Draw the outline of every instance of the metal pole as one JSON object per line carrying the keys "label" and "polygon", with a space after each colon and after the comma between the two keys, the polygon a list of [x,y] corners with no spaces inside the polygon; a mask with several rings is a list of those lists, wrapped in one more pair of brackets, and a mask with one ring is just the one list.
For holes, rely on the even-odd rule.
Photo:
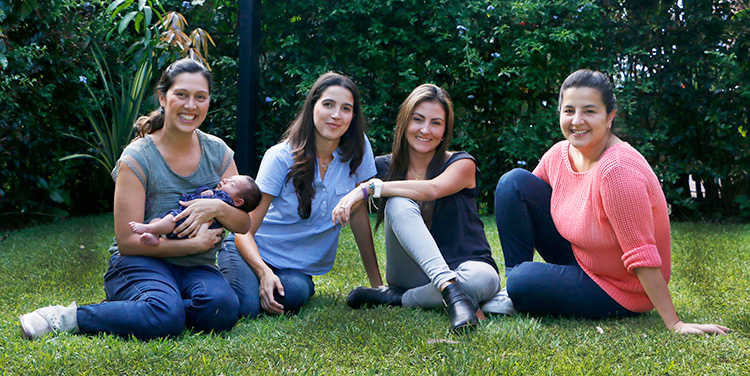
{"label": "metal pole", "polygon": [[257,110],[258,106],[259,61],[260,43],[260,12],[261,0],[240,0],[239,5],[240,9],[239,30],[240,38],[239,47],[237,117],[235,155],[235,159],[239,172],[243,174],[250,174],[254,176],[257,171],[257,155],[255,143],[255,137],[258,126]]}

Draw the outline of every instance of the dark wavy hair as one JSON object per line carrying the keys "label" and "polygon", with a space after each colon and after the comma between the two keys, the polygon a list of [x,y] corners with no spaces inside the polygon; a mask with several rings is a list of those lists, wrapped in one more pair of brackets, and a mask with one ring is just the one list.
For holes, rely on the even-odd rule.
{"label": "dark wavy hair", "polygon": [[[163,73],[156,87],[155,92],[157,99],[159,94],[166,95],[167,91],[171,88],[178,76],[183,73],[200,73],[207,81],[210,94],[212,87],[212,77],[210,72],[204,65],[197,61],[189,58],[183,58],[169,65]],[[139,117],[134,124],[135,136],[133,141],[152,133],[164,127],[164,114],[163,107],[153,111],[149,115]]]}
{"label": "dark wavy hair", "polygon": [[354,100],[353,116],[348,129],[341,137],[338,148],[344,162],[349,161],[350,175],[354,173],[361,163],[364,152],[364,133],[366,129],[366,121],[363,114],[358,88],[351,79],[338,73],[328,72],[318,78],[308,93],[305,101],[299,113],[285,133],[283,138],[289,142],[292,152],[294,163],[290,168],[286,178],[286,182],[291,179],[299,202],[298,213],[302,219],[310,218],[312,200],[316,194],[313,186],[316,167],[316,146],[315,139],[316,135],[313,114],[315,105],[327,88],[333,86],[340,86],[350,91]]}
{"label": "dark wavy hair", "polygon": [[[604,103],[608,114],[617,109],[616,98],[612,84],[608,77],[601,72],[587,69],[580,69],[570,74],[565,80],[560,88],[558,104],[558,112],[560,112],[563,99],[563,92],[569,88],[591,88],[597,90],[600,94],[602,103]],[[612,124],[614,127],[614,118]]]}
{"label": "dark wavy hair", "polygon": [[[454,125],[453,103],[449,94],[439,86],[432,84],[423,84],[413,90],[401,105],[398,113],[392,148],[391,164],[385,176],[384,181],[399,180],[404,180],[409,166],[409,145],[406,139],[406,132],[410,121],[417,106],[424,102],[435,102],[440,104],[445,112],[445,130],[443,139],[438,145],[426,171],[426,179],[432,179],[439,174],[445,162],[448,149],[452,140]],[[426,224],[430,227],[434,208],[434,201],[419,202],[422,216]],[[384,217],[384,210],[387,198],[382,198],[376,225],[376,230],[382,222]]]}

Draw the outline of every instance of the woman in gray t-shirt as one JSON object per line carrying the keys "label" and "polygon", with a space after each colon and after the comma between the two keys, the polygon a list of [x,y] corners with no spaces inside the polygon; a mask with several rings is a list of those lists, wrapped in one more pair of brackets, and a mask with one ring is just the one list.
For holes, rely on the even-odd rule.
{"label": "woman in gray t-shirt", "polygon": [[19,317],[24,337],[34,339],[51,332],[96,333],[102,332],[145,339],[178,335],[187,327],[206,332],[230,330],[237,321],[238,299],[215,265],[215,257],[224,229],[210,229],[202,224],[217,219],[230,231],[247,232],[250,222],[248,214],[220,200],[196,200],[179,203],[188,207],[174,220],[186,219],[173,232],[188,239],[159,239],[159,245],[142,245],[139,236],[129,228],[128,222],[147,222],[174,207],[182,194],[202,185],[214,186],[223,178],[238,174],[232,151],[219,139],[198,130],[208,111],[211,85],[211,76],[204,66],[192,59],[182,59],[169,66],[160,79],[157,92],[161,108],[135,122],[139,134],[124,151],[112,173],[115,183],[114,212],[115,241],[110,248],[112,255],[105,277],[106,302],[79,307],[74,303],[67,307],[58,305],[42,308]]}

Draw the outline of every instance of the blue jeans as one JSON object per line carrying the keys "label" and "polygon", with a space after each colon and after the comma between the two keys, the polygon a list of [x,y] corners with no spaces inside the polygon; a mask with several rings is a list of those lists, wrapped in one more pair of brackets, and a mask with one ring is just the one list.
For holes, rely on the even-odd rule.
{"label": "blue jeans", "polygon": [[[552,187],[525,169],[515,169],[500,177],[495,194],[495,213],[497,226],[505,261],[507,290],[516,310],[539,314],[572,317],[598,318],[637,315],[623,307],[613,299],[586,274],[577,262],[569,242],[560,235],[553,221],[550,211]],[[547,263],[533,262],[534,249]]]}
{"label": "blue jeans", "polygon": [[186,327],[205,332],[231,330],[237,320],[238,301],[236,296],[217,269],[210,266],[200,266],[184,267],[175,265],[158,258],[139,256],[124,256],[117,254],[112,256],[104,279],[107,302],[79,307],[77,311],[77,320],[80,333],[111,333],[122,336],[132,336],[144,340],[181,334]]}
{"label": "blue jeans", "polygon": [[[260,313],[261,307],[259,291],[259,279],[240,254],[235,244],[235,234],[231,233],[226,237],[218,254],[218,263],[221,271],[239,299],[239,317],[245,317],[254,318]],[[270,266],[284,287],[285,296],[280,296],[276,290],[273,298],[284,307],[285,313],[297,314],[314,294],[314,285],[311,276],[294,269],[278,269]]]}

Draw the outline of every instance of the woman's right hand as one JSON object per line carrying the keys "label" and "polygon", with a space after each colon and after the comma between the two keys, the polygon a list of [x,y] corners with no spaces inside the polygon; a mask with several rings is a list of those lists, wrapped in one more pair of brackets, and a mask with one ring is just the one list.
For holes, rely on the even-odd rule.
{"label": "woman's right hand", "polygon": [[209,229],[210,223],[202,223],[197,229],[192,239],[195,243],[196,247],[196,253],[202,253],[208,251],[221,241],[224,230],[225,229],[221,228]]}
{"label": "woman's right hand", "polygon": [[357,186],[345,196],[341,198],[339,202],[332,211],[332,220],[335,225],[341,224],[343,226],[349,224],[352,211],[357,204],[364,200],[364,195],[361,186]]}
{"label": "woman's right hand", "polygon": [[284,296],[284,289],[279,278],[269,269],[259,279],[260,284],[259,289],[259,293],[262,307],[264,311],[271,313],[280,314],[284,314],[284,307],[274,299],[274,290],[278,290],[280,296]]}

